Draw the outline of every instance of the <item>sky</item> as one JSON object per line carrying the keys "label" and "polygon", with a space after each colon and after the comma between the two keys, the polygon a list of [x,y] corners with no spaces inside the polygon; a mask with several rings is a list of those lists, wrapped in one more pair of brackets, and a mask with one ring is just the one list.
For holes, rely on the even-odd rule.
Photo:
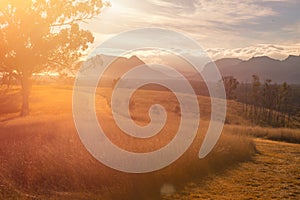
{"label": "sky", "polygon": [[225,57],[237,57],[243,59],[248,59],[254,56],[268,56],[278,59],[284,59],[289,55],[300,55],[300,0],[110,0],[111,7],[106,7],[99,16],[83,26],[93,32],[96,40],[95,46],[108,39],[122,32],[138,28],[153,27],[158,27],[179,32],[193,38],[213,59],[217,59]]}

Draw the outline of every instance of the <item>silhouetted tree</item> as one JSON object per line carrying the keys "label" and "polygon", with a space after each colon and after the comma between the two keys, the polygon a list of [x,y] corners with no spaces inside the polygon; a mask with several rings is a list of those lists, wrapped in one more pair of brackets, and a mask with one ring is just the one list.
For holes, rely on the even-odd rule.
{"label": "silhouetted tree", "polygon": [[0,7],[0,67],[7,72],[15,74],[22,86],[22,105],[21,116],[29,115],[29,94],[31,86],[31,78],[33,73],[50,70],[60,70],[64,68],[72,68],[72,64],[81,57],[84,51],[88,48],[88,44],[93,42],[94,38],[90,32],[80,28],[78,23],[98,15],[103,5],[101,0],[88,0],[84,1],[64,0],[65,1],[57,0],[1,0]]}
{"label": "silhouetted tree", "polygon": [[225,87],[226,97],[228,99],[236,99],[236,95],[235,92],[239,84],[239,83],[236,78],[235,78],[232,76],[225,76],[227,77],[223,77],[223,82]]}
{"label": "silhouetted tree", "polygon": [[251,104],[252,104],[250,113],[251,115],[252,122],[256,122],[259,121],[258,111],[258,107],[260,104],[260,96],[261,98],[260,89],[261,84],[260,81],[259,76],[255,75],[253,75],[252,78],[252,85],[251,100]]}
{"label": "silhouetted tree", "polygon": [[[290,119],[291,115],[290,106],[290,101],[289,103],[290,97],[291,87],[285,82],[280,86],[278,94],[278,103],[277,108],[278,112],[277,119],[277,123],[281,123],[283,127],[289,126]],[[287,123],[286,120],[286,116],[288,116]],[[280,115],[281,112],[281,117]]]}

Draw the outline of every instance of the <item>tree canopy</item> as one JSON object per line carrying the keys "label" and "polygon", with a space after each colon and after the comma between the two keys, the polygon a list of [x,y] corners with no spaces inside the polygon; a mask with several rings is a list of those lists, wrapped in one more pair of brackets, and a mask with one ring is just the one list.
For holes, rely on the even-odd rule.
{"label": "tree canopy", "polygon": [[26,115],[29,113],[28,98],[30,87],[30,79],[33,73],[49,70],[60,70],[66,68],[72,68],[74,62],[80,58],[88,47],[89,43],[93,43],[94,39],[90,31],[81,29],[79,23],[99,15],[103,4],[101,0],[63,0],[1,0],[0,7],[0,70],[14,75],[21,82],[23,98],[23,103],[21,115]]}

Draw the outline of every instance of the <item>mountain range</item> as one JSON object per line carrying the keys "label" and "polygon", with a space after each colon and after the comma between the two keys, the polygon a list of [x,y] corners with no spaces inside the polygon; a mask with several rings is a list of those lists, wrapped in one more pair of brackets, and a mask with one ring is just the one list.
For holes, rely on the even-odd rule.
{"label": "mountain range", "polygon": [[[225,58],[218,60],[214,62],[218,68],[222,76],[233,76],[241,82],[250,82],[254,74],[259,76],[261,81],[268,79],[270,79],[274,82],[278,83],[287,82],[291,84],[300,84],[300,56],[290,56],[283,60],[278,60],[265,56],[261,57],[254,57],[248,60],[243,60],[235,58]],[[204,73],[209,73],[213,63],[208,63],[204,69]]]}
{"label": "mountain range", "polygon": [[[254,57],[248,60],[243,60],[236,58],[225,58],[217,60],[213,62],[207,63],[204,67],[202,73],[205,74],[209,74],[213,73],[212,66],[213,68],[214,63],[218,68],[222,76],[231,76],[236,77],[238,81],[243,82],[251,82],[252,75],[258,75],[262,81],[269,79],[276,83],[288,82],[290,84],[300,84],[300,56],[290,56],[284,60],[278,60],[265,56],[260,57]],[[131,58],[117,57],[105,73],[103,79],[110,82],[106,84],[111,84],[112,80],[119,78],[122,74],[136,66],[145,65],[143,61],[136,56],[129,57]],[[98,65],[103,65],[106,61],[111,59],[111,57],[106,55],[98,55],[88,60],[86,66],[88,66],[89,70],[96,70]],[[176,66],[176,70],[180,71],[182,73],[191,81],[195,81],[199,80],[199,74],[196,74],[196,71],[193,72],[189,71],[184,72],[186,68],[190,67],[189,64],[183,62],[181,67]],[[149,71],[158,71],[162,73],[165,73],[163,69],[158,68],[149,67]],[[165,74],[167,79],[176,79],[176,77],[168,76],[168,74]],[[149,74],[149,78],[153,78],[150,72]],[[208,80],[214,82],[220,80]]]}

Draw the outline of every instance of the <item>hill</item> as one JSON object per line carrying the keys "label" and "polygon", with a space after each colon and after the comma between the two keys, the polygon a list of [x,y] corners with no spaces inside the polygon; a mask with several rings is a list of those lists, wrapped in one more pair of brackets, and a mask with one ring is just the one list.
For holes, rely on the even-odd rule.
{"label": "hill", "polygon": [[143,61],[136,56],[133,56],[129,58],[123,57],[117,57],[105,55],[98,55],[91,58],[86,61],[81,63],[82,64],[81,71],[80,71],[82,75],[86,75],[86,84],[90,84],[90,82],[98,79],[100,75],[99,73],[103,70],[99,84],[102,86],[111,87],[115,81],[127,72],[132,69],[138,66],[146,66],[145,70],[149,78],[155,78],[157,71],[152,68],[148,67]]}
{"label": "hill", "polygon": [[[242,60],[234,58],[228,58],[222,59],[215,61],[215,63],[223,76],[233,76],[237,78],[241,82],[250,82],[253,74],[258,75],[261,79],[263,81],[267,79],[271,79],[274,82],[278,83],[287,82],[290,84],[300,84],[300,56],[290,56],[284,60],[280,61],[280,60],[273,59],[266,56],[261,57],[254,57],[248,60]],[[204,73],[210,73],[210,68],[212,67],[212,63],[208,63],[204,69]]]}
{"label": "hill", "polygon": [[[83,146],[77,134],[72,115],[72,86],[34,86],[30,97],[31,103],[31,116],[24,118],[17,117],[20,104],[13,100],[20,96],[17,89],[1,95],[0,110],[0,199],[93,199],[160,199],[165,184],[170,184],[177,190],[188,181],[206,176],[215,172],[220,173],[242,161],[249,161],[255,153],[255,147],[251,139],[225,131],[211,154],[204,159],[198,159],[199,149],[208,126],[210,100],[206,97],[199,97],[201,104],[201,119],[199,132],[193,144],[183,156],[173,164],[159,171],[147,174],[132,174],[122,173],[107,167],[94,159]],[[148,107],[157,101],[164,105],[168,113],[168,119],[166,129],[148,141],[134,139],[126,134],[120,134],[120,130],[113,126],[113,121],[110,115],[110,108],[107,101],[107,96],[112,93],[109,88],[98,88],[96,99],[96,105],[97,115],[100,122],[107,131],[108,137],[117,145],[125,149],[136,152],[143,152],[158,149],[165,145],[174,137],[173,132],[177,128],[180,111],[176,107],[176,99],[170,92],[162,91],[139,91],[133,98],[134,103],[131,109],[132,118],[139,124],[149,124]],[[231,114],[230,121],[238,123],[247,123],[237,114],[239,103],[231,102],[230,110]]]}
{"label": "hill", "polygon": [[[258,75],[262,81],[269,79],[276,83],[286,82],[290,84],[300,84],[300,56],[292,56],[292,55],[283,60],[277,60],[266,56],[258,57],[254,57],[248,60],[243,60],[236,58],[225,58],[217,60],[213,63],[207,63],[203,70],[203,74],[210,74],[214,72],[211,69],[214,64],[218,67],[222,76],[234,76],[241,82],[250,82],[253,74]],[[126,72],[134,67],[142,65],[146,65],[143,61],[136,56],[133,56],[129,58],[108,56],[106,55],[98,55],[86,61],[87,69],[90,70],[95,70],[99,69],[99,66],[103,66],[108,60],[115,59],[103,76],[103,80],[110,82],[114,79],[118,78]],[[195,70],[191,70],[192,66],[187,62],[182,59],[176,59],[180,63],[175,64],[166,56],[165,61],[163,57],[161,59],[164,64],[168,64],[183,74],[191,81],[202,81],[201,77],[197,75]],[[158,71],[162,73],[170,80],[176,80],[177,78],[173,76],[168,76],[161,67],[149,67],[149,71]],[[149,73],[149,79],[156,77],[151,77],[151,73]],[[220,80],[209,80],[213,82]]]}

